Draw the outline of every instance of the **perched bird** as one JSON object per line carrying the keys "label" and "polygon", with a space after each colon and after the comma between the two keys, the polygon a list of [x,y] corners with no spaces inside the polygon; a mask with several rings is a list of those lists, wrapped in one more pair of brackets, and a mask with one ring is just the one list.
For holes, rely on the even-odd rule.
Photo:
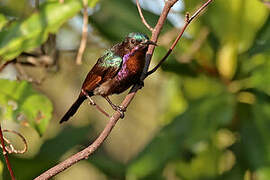
{"label": "perched bird", "polygon": [[140,77],[145,65],[145,57],[149,44],[156,45],[154,42],[150,41],[148,37],[144,34],[140,33],[130,33],[124,40],[124,41],[115,45],[109,49],[105,51],[104,55],[98,59],[96,63],[90,71],[87,76],[82,86],[81,91],[78,98],[66,113],[61,120],[60,123],[66,121],[75,114],[77,110],[84,100],[89,99],[92,105],[95,105],[95,103],[91,98],[91,96],[99,95],[103,97],[107,100],[114,110],[119,111],[123,117],[124,109],[120,107],[113,104],[107,96],[114,94],[119,94],[123,92],[133,85],[140,82]]}

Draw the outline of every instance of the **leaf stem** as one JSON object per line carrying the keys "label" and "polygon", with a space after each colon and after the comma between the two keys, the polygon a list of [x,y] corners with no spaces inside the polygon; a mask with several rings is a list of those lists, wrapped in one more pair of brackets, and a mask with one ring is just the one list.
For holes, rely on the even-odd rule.
{"label": "leaf stem", "polygon": [[1,127],[1,124],[0,127],[0,138],[3,151],[3,153],[6,163],[8,170],[10,174],[11,179],[14,180],[15,180],[15,177],[11,167],[11,165],[8,158],[8,153],[5,147],[5,143]]}

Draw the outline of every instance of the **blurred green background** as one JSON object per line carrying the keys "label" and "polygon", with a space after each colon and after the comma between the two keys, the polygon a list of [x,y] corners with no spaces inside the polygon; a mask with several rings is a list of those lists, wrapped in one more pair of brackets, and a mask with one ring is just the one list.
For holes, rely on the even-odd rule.
{"label": "blurred green background", "polygon": [[[104,144],[87,160],[83,160],[55,177],[56,180],[87,179],[99,180],[116,179],[133,180],[137,179],[196,180],[224,179],[233,180],[270,180],[270,29],[269,2],[257,0],[214,0],[203,14],[194,20],[175,49],[160,70],[145,80],[145,87],[137,93],[136,97],[128,108],[125,119],[120,120]],[[120,41],[130,32],[141,32],[151,35],[141,22],[134,1],[126,0],[89,0],[89,32],[82,65],[76,65],[75,60],[81,37],[82,19],[82,2],[78,0],[66,0],[63,5],[54,0],[40,0],[39,9],[35,8],[36,0],[0,0],[0,64],[16,58],[18,63],[6,66],[0,73],[0,118],[3,129],[13,129],[24,135],[30,148],[24,155],[11,155],[10,160],[16,176],[18,180],[29,180],[87,146],[96,138],[108,121],[105,117],[85,102],[73,118],[66,123],[60,125],[59,120],[77,97],[84,78],[92,66],[105,50],[115,43]],[[163,28],[152,62],[152,67],[162,58],[180,31],[185,13],[194,11],[205,1],[185,0],[177,2]],[[154,27],[164,4],[163,0],[140,0],[146,19]],[[10,179],[3,157],[1,155],[0,170],[2,180]],[[18,149],[22,148],[22,143],[18,137],[5,133]],[[96,97],[94,99],[112,115],[112,110],[102,98]],[[126,94],[111,97],[118,105]],[[24,52],[36,54],[36,57],[30,57],[20,54]]]}

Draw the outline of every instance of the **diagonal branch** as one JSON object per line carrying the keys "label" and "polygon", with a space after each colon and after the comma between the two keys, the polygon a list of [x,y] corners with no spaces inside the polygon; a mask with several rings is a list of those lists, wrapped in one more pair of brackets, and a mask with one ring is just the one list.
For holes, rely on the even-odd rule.
{"label": "diagonal branch", "polygon": [[[169,12],[172,7],[178,0],[167,0],[163,9],[160,17],[152,33],[152,36],[151,41],[156,42],[157,42],[158,37],[161,31],[165,21],[167,17]],[[147,74],[151,60],[155,47],[154,45],[150,45],[147,52],[145,61],[145,65],[142,76],[140,77],[141,81],[143,81],[147,76]],[[134,87],[131,89],[140,89],[141,87],[137,86],[139,87]]]}
{"label": "diagonal branch", "polygon": [[139,0],[136,0],[136,3],[139,14],[144,25],[145,25],[152,33],[154,29],[149,25],[144,17],[144,15],[143,15],[141,7],[139,3]]}
{"label": "diagonal branch", "polygon": [[[64,161],[48,170],[40,175],[34,180],[41,180],[48,179],[63,171],[74,164],[83,159],[87,159],[104,141],[110,133],[113,128],[120,118],[121,114],[120,113],[116,111],[107,124],[104,129],[96,140],[89,146],[83,150],[70,157]],[[155,42],[156,42],[159,34],[162,28],[170,9],[178,0],[168,0],[164,7],[163,11],[154,30],[153,31],[151,40]],[[121,105],[125,108],[128,107],[128,106],[134,97],[136,93],[136,91],[140,89],[140,85],[135,85],[131,90],[124,100]],[[153,45],[151,49],[149,46],[149,49],[147,53],[147,58],[150,63],[150,61],[154,50],[154,46]]]}
{"label": "diagonal branch", "polygon": [[[70,157],[62,162],[43,173],[34,180],[43,180],[48,179],[63,171],[81,160],[89,158],[89,156],[95,152],[105,140],[108,136],[120,118],[121,114],[116,111],[107,124],[96,140],[90,145],[83,150]],[[159,19],[155,27],[152,32],[152,36],[151,39],[153,42],[157,42],[158,37],[169,12],[172,7],[178,0],[167,0],[164,7]],[[137,91],[142,87],[139,85],[134,85],[130,91],[121,104],[122,107],[126,109],[129,105],[135,96]],[[155,46],[150,45],[147,52],[146,57],[146,63],[145,67],[144,72],[141,77],[142,81],[149,75],[147,72],[155,47]],[[180,34],[168,52],[162,60],[165,61],[181,37],[186,28],[185,26]],[[195,13],[190,19],[187,15],[187,22],[186,27],[199,13]],[[209,0],[207,3],[209,4],[212,0]],[[202,7],[206,7],[205,3]],[[202,9],[204,8],[199,8]]]}
{"label": "diagonal branch", "polygon": [[188,26],[195,17],[205,8],[212,2],[212,0],[208,0],[205,4],[203,4],[190,18],[188,12],[186,15],[186,19],[185,24],[180,33],[172,45],[169,50],[156,66],[151,70],[148,72],[147,72],[146,76],[148,76],[155,72],[167,58],[171,53],[172,51],[173,50],[180,39]]}

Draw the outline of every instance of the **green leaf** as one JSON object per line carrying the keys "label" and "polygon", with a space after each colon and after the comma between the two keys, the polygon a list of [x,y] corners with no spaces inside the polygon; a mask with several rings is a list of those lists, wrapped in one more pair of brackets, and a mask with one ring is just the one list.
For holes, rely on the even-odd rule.
{"label": "green leaf", "polygon": [[270,167],[269,166],[265,166],[267,167],[264,167],[256,171],[256,177],[260,180],[266,180],[270,179]]}
{"label": "green leaf", "polygon": [[264,25],[257,34],[255,40],[255,41],[252,46],[247,53],[248,53],[249,56],[252,56],[258,53],[264,52],[270,49],[270,16],[268,16],[268,18],[265,24]]}
{"label": "green leaf", "polygon": [[[65,3],[62,4],[57,1],[47,1],[43,3],[40,7],[39,11],[35,13],[28,18],[20,22],[15,23],[4,31],[0,33],[0,56],[5,60],[9,60],[18,56],[21,52],[25,51],[29,51],[45,42],[50,32],[51,33],[56,33],[60,26],[64,23],[69,19],[75,15],[81,10],[83,6],[82,1],[76,0],[65,0]],[[91,7],[93,5],[92,0],[90,0]],[[93,0],[93,2],[97,2],[97,0]]]}
{"label": "green leaf", "polygon": [[50,101],[47,97],[39,93],[32,88],[31,84],[25,81],[20,82],[16,81],[12,81],[4,79],[0,79],[0,100],[1,114],[0,118],[3,120],[9,120],[14,121],[18,123],[25,124],[30,124],[31,127],[35,128],[41,136],[45,131],[51,118],[53,109],[52,103]]}
{"label": "green leaf", "polygon": [[[162,65],[161,67],[163,71],[172,72],[178,74],[178,75],[191,76],[193,77],[197,75],[196,72],[196,67],[197,67],[195,63],[181,63],[177,61],[174,54],[171,54]],[[159,60],[163,58],[167,51],[165,48],[161,47],[160,47],[156,49],[154,56],[155,59]]]}
{"label": "green leaf", "polygon": [[[44,144],[40,147],[40,151],[36,156],[29,158],[23,158],[20,156],[10,156],[10,160],[14,165],[13,169],[15,173],[20,175],[21,179],[26,180],[33,179],[39,175],[47,169],[51,168],[56,164],[63,160],[63,155],[65,159],[67,152],[72,151],[77,151],[83,147],[77,145],[82,143],[81,142],[89,142],[89,132],[93,131],[91,124],[90,126],[80,127],[67,127],[62,130],[58,135],[46,140]],[[8,179],[10,176],[8,172],[7,172],[3,179]]]}
{"label": "green leaf", "polygon": [[[6,1],[0,1],[0,12],[7,16],[14,18],[14,17],[19,18],[25,17],[30,15],[29,14],[33,12],[34,9],[33,6],[30,5],[30,1],[26,0],[19,0],[21,1],[15,0],[10,0]],[[27,12],[26,10],[27,8]]]}
{"label": "green leaf", "polygon": [[[224,43],[229,40],[238,43],[239,47],[238,46],[240,52],[245,51],[251,46],[257,32],[262,26],[266,20],[269,13],[268,8],[259,1],[249,0],[220,0],[222,1],[217,1],[212,4],[209,8],[207,12],[207,16],[203,17],[204,21],[209,24],[216,35],[220,40]],[[254,18],[253,14],[256,14],[256,18]],[[222,21],[219,20],[222,19]]]}
{"label": "green leaf", "polygon": [[8,21],[4,15],[2,14],[0,14],[0,32],[4,26],[8,23]]}
{"label": "green leaf", "polygon": [[[234,42],[237,46],[237,52],[245,52],[251,47],[257,33],[266,21],[269,14],[269,10],[264,4],[259,1],[249,0],[220,0],[218,1],[214,1],[208,6],[207,10],[204,15],[200,17],[202,24],[209,26],[215,35],[220,40],[221,44],[230,42]],[[185,0],[185,4],[188,11],[193,11],[198,5],[198,0]],[[256,18],[254,18],[254,14],[256,14]]]}
{"label": "green leaf", "polygon": [[183,78],[183,92],[185,96],[186,99],[190,100],[199,99],[203,97],[208,96],[209,94],[213,95],[217,95],[223,92],[226,87],[221,83],[214,78],[209,78],[209,77],[205,75],[201,75],[194,78],[192,77],[187,77]]}
{"label": "green leaf", "polygon": [[266,93],[268,95],[270,95],[270,63],[269,59],[270,55],[263,54],[259,54],[255,56],[254,55],[251,59],[247,59],[244,63],[243,61],[243,70],[249,72],[250,75],[249,78],[243,81],[244,87],[249,88],[255,88]]}
{"label": "green leaf", "polygon": [[105,174],[110,177],[116,179],[124,179],[125,175],[126,166],[122,163],[118,162],[111,157],[107,154],[104,152],[100,152],[100,151],[96,153],[92,156],[92,157],[88,159],[88,162],[95,166],[97,168]]}
{"label": "green leaf", "polygon": [[90,0],[89,2],[88,0],[89,7],[92,8],[96,5],[97,2],[98,4],[99,0]]}
{"label": "green leaf", "polygon": [[169,160],[179,156],[179,153],[183,152],[187,147],[190,148],[196,143],[200,141],[209,139],[215,132],[218,128],[226,125],[231,122],[233,114],[234,102],[232,96],[223,92],[223,94],[219,94],[218,96],[214,96],[205,98],[195,101],[189,105],[190,108],[182,115],[177,117],[168,125],[161,129],[161,130],[139,155],[129,166],[127,172],[129,177],[134,177],[139,179],[160,171]]}
{"label": "green leaf", "polygon": [[247,169],[254,171],[255,170],[269,165],[270,161],[270,148],[269,137],[270,135],[269,130],[270,124],[269,120],[270,114],[270,104],[264,101],[264,99],[258,98],[256,103],[253,106],[245,104],[239,104],[237,110],[238,117],[241,124],[239,131],[241,139],[240,143],[235,147],[238,157]]}
{"label": "green leaf", "polygon": [[[184,157],[182,160],[178,161],[175,162],[176,166],[176,172],[180,178],[187,180],[196,180],[201,178],[199,177],[207,177],[207,179],[216,179],[213,177],[217,177],[220,172],[221,175],[220,168],[220,163],[222,159],[222,156],[226,155],[226,153],[224,153],[219,149],[211,144],[206,143],[201,145],[206,147],[205,148],[205,149],[195,155],[188,160],[187,161]],[[205,166],[205,162],[207,162],[207,166]],[[231,162],[227,162],[228,165]],[[227,154],[229,154],[228,151]]]}

